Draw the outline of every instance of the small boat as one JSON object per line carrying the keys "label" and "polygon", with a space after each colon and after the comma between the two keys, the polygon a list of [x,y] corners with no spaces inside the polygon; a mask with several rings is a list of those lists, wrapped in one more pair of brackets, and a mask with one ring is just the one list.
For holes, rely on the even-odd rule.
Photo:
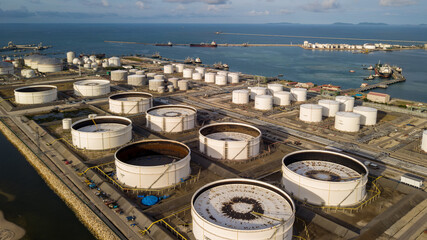
{"label": "small boat", "polygon": [[356,71],[354,70],[349,70],[350,73],[354,73]]}
{"label": "small boat", "polygon": [[216,62],[218,63],[214,63],[213,66],[214,69],[221,69],[219,70],[225,69],[229,69],[229,65],[224,63],[224,64],[221,62]]}
{"label": "small boat", "polygon": [[198,56],[194,61],[195,63],[200,64],[202,63],[202,61]]}
{"label": "small boat", "polygon": [[156,52],[150,56],[152,57],[150,58],[161,58],[160,54],[158,53],[160,52]]}
{"label": "small boat", "polygon": [[371,65],[366,69],[369,70],[373,70],[375,68]]}
{"label": "small boat", "polygon": [[364,78],[364,80],[374,80],[375,79],[374,75],[370,74],[372,75],[367,76],[369,77]]}
{"label": "small boat", "polygon": [[194,59],[189,57],[188,57],[184,60],[184,64],[190,64],[194,63]]}

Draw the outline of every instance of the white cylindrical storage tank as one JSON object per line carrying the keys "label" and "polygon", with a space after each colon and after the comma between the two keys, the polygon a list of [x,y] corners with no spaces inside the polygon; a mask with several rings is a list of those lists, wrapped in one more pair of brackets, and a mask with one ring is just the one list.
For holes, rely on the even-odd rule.
{"label": "white cylindrical storage tank", "polygon": [[114,70],[116,71],[111,71],[111,81],[125,81],[127,80],[128,72],[124,70]]}
{"label": "white cylindrical storage tank", "polygon": [[146,111],[146,124],[147,128],[157,132],[176,133],[185,131],[193,129],[196,125],[197,115],[197,111],[195,108],[183,105],[164,105],[160,106],[154,107]]}
{"label": "white cylindrical storage tank", "polygon": [[35,73],[34,70],[30,69],[22,69],[21,72],[21,76],[25,78],[30,78],[35,77]]}
{"label": "white cylindrical storage tank", "polygon": [[358,132],[360,129],[360,119],[361,115],[356,113],[350,112],[337,112],[335,116],[335,124],[334,126],[336,130],[347,132]]}
{"label": "white cylindrical storage tank", "polygon": [[228,82],[232,83],[230,84],[235,84],[239,83],[240,79],[239,78],[239,73],[229,73],[228,76]]}
{"label": "white cylindrical storage tank", "polygon": [[73,62],[71,62],[75,65],[81,64],[80,63],[80,59],[78,58],[73,58]]}
{"label": "white cylindrical storage tank", "polygon": [[91,64],[90,63],[86,63],[82,66],[87,69],[91,68]]}
{"label": "white cylindrical storage tank", "polygon": [[85,80],[74,82],[73,86],[74,90],[74,94],[77,96],[83,96],[87,97],[98,96],[104,95],[110,93],[110,81],[106,80],[103,80],[95,79],[93,80]]}
{"label": "white cylindrical storage tank", "polygon": [[179,80],[178,83],[178,89],[182,91],[185,91],[189,89],[188,81],[186,80]]}
{"label": "white cylindrical storage tank", "polygon": [[131,141],[132,137],[132,121],[128,118],[113,116],[103,116],[99,117],[95,117],[91,119],[88,118],[80,120],[74,123],[71,128],[72,142],[74,146],[80,149],[95,150],[105,150],[119,147]]}
{"label": "white cylindrical storage tank", "polygon": [[295,219],[295,204],[289,195],[279,188],[270,184],[256,180],[237,178],[220,180],[207,184],[195,192],[191,200],[192,231],[196,240],[276,240],[291,240],[293,233],[293,226]]}
{"label": "white cylindrical storage tank", "polygon": [[360,122],[361,125],[375,125],[377,121],[377,109],[370,107],[361,106],[357,106],[353,108],[353,112],[357,113],[361,115]]}
{"label": "white cylindrical storage tank", "polygon": [[154,79],[154,76],[158,75],[155,73],[147,73],[146,75],[148,79]]}
{"label": "white cylindrical storage tank", "polygon": [[291,99],[291,94],[290,92],[282,91],[277,91],[276,93],[275,91],[273,97],[274,105],[281,106],[286,106],[290,105]]}
{"label": "white cylindrical storage tank", "polygon": [[164,75],[156,75],[155,74],[154,79],[159,80],[164,80]]}
{"label": "white cylindrical storage tank", "polygon": [[201,74],[202,76],[202,78],[205,74],[205,70],[206,72],[205,68],[201,67],[197,67],[196,66],[195,71]]}
{"label": "white cylindrical storage tank", "polygon": [[267,93],[267,88],[263,87],[253,87],[251,88],[250,89],[250,98],[253,100],[255,100],[255,97],[258,95],[266,95]]}
{"label": "white cylindrical storage tank", "polygon": [[14,72],[14,67],[12,63],[6,62],[1,62],[0,60],[0,75],[9,74],[13,74]]}
{"label": "white cylindrical storage tank", "polygon": [[139,70],[137,69],[131,69],[127,72],[129,72],[129,74],[134,74]]}
{"label": "white cylindrical storage tank", "polygon": [[227,71],[218,71],[217,75],[222,75],[228,77],[229,72]]}
{"label": "white cylindrical storage tank", "polygon": [[114,67],[120,67],[121,65],[121,63],[120,58],[116,57],[112,57],[108,59],[109,66]]}
{"label": "white cylindrical storage tank", "polygon": [[297,102],[306,101],[307,99],[307,89],[303,88],[293,88],[289,91],[292,93],[292,100]]}
{"label": "white cylindrical storage tank", "polygon": [[142,86],[147,85],[147,79],[145,75],[133,74],[135,75],[130,75],[127,77],[128,83],[128,85],[135,86]]}
{"label": "white cylindrical storage tank", "polygon": [[341,153],[331,151],[319,150],[304,150],[290,153],[283,158],[282,163],[282,183],[287,193],[293,195],[293,197],[301,201],[305,201],[310,204],[329,206],[350,206],[358,204],[366,198],[366,185],[368,181],[368,170],[365,165],[356,159]]}
{"label": "white cylindrical storage tank", "polygon": [[151,94],[142,92],[127,92],[123,93],[114,94],[109,97],[109,111],[118,114],[136,114],[143,113],[153,106],[153,97]]}
{"label": "white cylindrical storage tank", "polygon": [[255,98],[255,103],[254,108],[258,110],[267,111],[272,110],[273,108],[273,96],[269,95],[257,95]]}
{"label": "white cylindrical storage tank", "polygon": [[72,64],[73,62],[74,57],[75,59],[75,53],[71,51],[69,53],[68,51],[66,55],[67,57],[67,62],[68,64]]}
{"label": "white cylindrical storage tank", "polygon": [[69,130],[71,128],[72,120],[71,118],[65,118],[62,120],[63,130]]}
{"label": "white cylindrical storage tank", "polygon": [[91,55],[89,58],[92,62],[96,62],[96,56],[95,55]]}
{"label": "white cylindrical storage tank", "polygon": [[224,86],[227,85],[227,80],[228,82],[227,76],[223,75],[218,75],[218,73],[215,77],[215,84],[220,86]]}
{"label": "white cylindrical storage tank", "polygon": [[176,64],[176,70],[178,73],[182,73],[184,69],[184,64]]}
{"label": "white cylindrical storage tank", "polygon": [[283,91],[283,85],[281,84],[268,84],[267,87],[272,93],[276,92]]}
{"label": "white cylindrical storage tank", "polygon": [[422,151],[427,152],[427,130],[424,130],[423,133],[421,143],[421,150],[424,150]]}
{"label": "white cylindrical storage tank", "polygon": [[159,87],[162,87],[164,84],[164,80],[152,79],[150,80],[149,81],[149,90],[154,91],[158,91]]}
{"label": "white cylindrical storage tank", "polygon": [[178,88],[178,80],[180,79],[176,78],[170,78],[169,77],[168,82],[170,82],[174,88]]}
{"label": "white cylindrical storage tank", "polygon": [[136,142],[121,148],[115,154],[116,175],[120,183],[134,188],[153,189],[164,188],[173,186],[188,178],[191,173],[190,163],[191,157],[191,151],[189,147],[179,142],[170,140],[157,139],[155,140],[148,140]]}
{"label": "white cylindrical storage tank", "polygon": [[196,72],[192,74],[192,79],[194,80],[198,80],[196,81],[201,80],[202,80],[202,74],[197,72]]}
{"label": "white cylindrical storage tank", "polygon": [[315,104],[303,104],[300,106],[300,110],[299,119],[306,122],[321,122],[322,120],[322,106]]}
{"label": "white cylindrical storage tank", "polygon": [[207,72],[209,73],[205,73],[205,82],[208,83],[215,83],[215,78],[216,74],[212,72]]}
{"label": "white cylindrical storage tank", "polygon": [[355,100],[354,97],[348,96],[336,96],[335,100],[339,102],[340,102],[340,107],[339,111],[342,111],[349,112],[353,111],[354,104]]}
{"label": "white cylindrical storage tank", "polygon": [[21,104],[41,104],[55,101],[57,98],[57,87],[52,85],[36,85],[32,86],[27,86],[18,88],[14,90],[15,100],[16,103]]}
{"label": "white cylindrical storage tank", "polygon": [[173,74],[174,72],[174,66],[172,65],[165,65],[164,68],[164,74]]}
{"label": "white cylindrical storage tank", "polygon": [[91,64],[91,68],[94,69],[98,68],[98,64],[95,62]]}
{"label": "white cylindrical storage tank", "polygon": [[134,73],[137,75],[145,75],[145,71],[143,70],[138,70]]}
{"label": "white cylindrical storage tank", "polygon": [[318,104],[323,107],[322,112],[322,116],[329,117],[334,117],[335,115],[339,110],[340,104],[338,101],[325,99],[322,99],[318,101]]}
{"label": "white cylindrical storage tank", "polygon": [[107,62],[103,62],[102,65],[103,68],[105,68],[109,67],[109,63]]}
{"label": "white cylindrical storage tank", "polygon": [[173,85],[169,85],[167,86],[168,92],[174,92],[175,89]]}
{"label": "white cylindrical storage tank", "polygon": [[249,91],[247,90],[233,90],[232,95],[232,103],[237,104],[248,104],[249,102]]}
{"label": "white cylindrical storage tank", "polygon": [[37,68],[39,72],[48,73],[58,72],[62,71],[62,64],[61,60],[52,58],[46,58],[42,60],[40,60],[37,64]]}
{"label": "white cylindrical storage tank", "polygon": [[216,124],[211,124],[204,127],[199,130],[199,151],[212,158],[224,160],[245,160],[256,156],[260,153],[261,137],[261,131],[257,128],[246,124],[236,123],[214,123]]}
{"label": "white cylindrical storage tank", "polygon": [[183,78],[188,78],[188,79],[192,78],[193,70],[194,69],[186,68],[183,70]]}

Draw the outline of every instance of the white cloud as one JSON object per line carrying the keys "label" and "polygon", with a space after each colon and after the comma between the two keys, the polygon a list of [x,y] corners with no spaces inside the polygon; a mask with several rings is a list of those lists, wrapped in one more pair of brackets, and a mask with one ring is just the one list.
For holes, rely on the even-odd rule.
{"label": "white cloud", "polygon": [[230,8],[230,5],[226,4],[228,5],[214,5],[211,4],[207,5],[207,11],[212,12],[219,12]]}
{"label": "white cloud", "polygon": [[304,10],[314,12],[324,12],[326,11],[340,8],[340,5],[337,0],[325,0],[321,1],[317,0],[314,2],[312,2],[304,6],[303,7]]}
{"label": "white cloud", "polygon": [[267,10],[263,11],[257,11],[253,10],[247,13],[251,16],[257,16],[268,15],[271,13]]}
{"label": "white cloud", "polygon": [[137,7],[137,8],[141,9],[145,9],[145,5],[144,2],[140,1],[136,1],[135,3]]}
{"label": "white cloud", "polygon": [[280,9],[279,13],[282,14],[290,14],[294,13],[294,11],[287,9]]}
{"label": "white cloud", "polygon": [[111,6],[110,5],[109,3],[108,0],[101,0],[102,5],[105,7]]}
{"label": "white cloud", "polygon": [[183,4],[179,4],[176,8],[175,10],[181,11],[186,10],[186,8]]}
{"label": "white cloud", "polygon": [[380,0],[379,3],[382,6],[402,6],[413,5],[417,3],[419,1],[415,0]]}

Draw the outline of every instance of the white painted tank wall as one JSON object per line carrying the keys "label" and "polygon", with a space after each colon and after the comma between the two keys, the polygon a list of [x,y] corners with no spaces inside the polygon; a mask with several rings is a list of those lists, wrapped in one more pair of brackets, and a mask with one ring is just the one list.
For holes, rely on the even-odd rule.
{"label": "white painted tank wall", "polygon": [[249,91],[247,90],[233,90],[232,95],[232,103],[237,104],[248,104],[249,102]]}
{"label": "white painted tank wall", "polygon": [[268,111],[273,109],[273,96],[269,95],[259,95],[255,96],[255,102],[254,107],[255,109],[264,111]]}
{"label": "white painted tank wall", "polygon": [[232,84],[236,84],[239,83],[240,79],[239,78],[239,73],[233,72],[235,73],[229,73],[228,76],[228,82]]}
{"label": "white painted tank wall", "polygon": [[[146,111],[146,124],[147,128],[157,132],[176,133],[185,131],[193,129],[196,125],[197,115],[197,110],[191,107],[183,105],[166,105],[154,107]],[[189,114],[184,114],[180,116],[163,116],[155,115],[156,110],[160,110],[165,111],[170,109],[171,112],[179,112],[179,108],[180,109]]]}
{"label": "white painted tank wall", "polygon": [[133,143],[132,145],[144,142],[159,142],[160,144],[163,142],[173,142],[180,145],[188,150],[189,154],[183,158],[173,163],[163,165],[151,166],[143,166],[133,165],[120,161],[117,156],[117,152],[124,150],[131,145],[126,146],[116,152],[115,157],[115,163],[118,180],[125,185],[138,188],[149,188],[150,186],[154,189],[169,187],[179,183],[183,179],[187,179],[191,172],[190,164],[191,156],[191,150],[185,145],[178,142],[167,140],[159,140],[149,140]]}
{"label": "white painted tank wall", "polygon": [[421,144],[421,149],[425,152],[427,152],[427,130],[424,130],[423,132]]}
{"label": "white painted tank wall", "polygon": [[183,70],[183,78],[187,78],[188,79],[192,78],[193,70],[194,69],[186,68]]}
{"label": "white painted tank wall", "polygon": [[228,77],[224,75],[219,75],[218,73],[215,77],[215,84],[218,85],[222,86],[227,85],[228,79]]}
{"label": "white painted tank wall", "polygon": [[147,85],[147,79],[145,75],[135,74],[127,77],[128,81],[128,85],[135,86],[142,86]]}
{"label": "white painted tank wall", "polygon": [[307,89],[301,88],[293,88],[289,91],[292,93],[292,100],[297,102],[306,101],[307,99]]}
{"label": "white painted tank wall", "polygon": [[174,71],[174,66],[172,65],[165,65],[164,68],[164,74],[172,74]]}
{"label": "white painted tank wall", "polygon": [[78,81],[73,84],[74,92],[75,96],[88,96],[86,97],[95,96],[99,96],[104,95],[110,93],[110,81],[106,80],[103,80],[95,79],[93,80],[86,80]]}
{"label": "white painted tank wall", "polygon": [[358,132],[360,129],[360,119],[361,115],[356,113],[350,112],[337,112],[335,116],[335,122],[334,126],[337,130],[347,132]]}
{"label": "white painted tank wall", "polygon": [[314,104],[302,104],[300,107],[300,114],[299,116],[300,120],[307,122],[321,122],[322,120],[322,106]]}
{"label": "white painted tank wall", "polygon": [[258,95],[266,95],[267,93],[267,88],[263,87],[253,87],[251,88],[250,89],[250,98],[253,100],[255,100],[255,97]]}
{"label": "white painted tank wall", "polygon": [[215,78],[216,74],[211,72],[207,72],[209,73],[205,73],[205,82],[208,83],[215,83]]}
{"label": "white painted tank wall", "polygon": [[322,110],[322,116],[329,117],[334,117],[337,112],[339,111],[340,103],[337,101],[325,99],[322,99],[318,101],[318,104],[323,107]]}
{"label": "white painted tank wall", "polygon": [[152,79],[148,81],[149,83],[149,90],[154,91],[158,91],[159,87],[165,86],[164,85],[164,80],[154,79]]}
{"label": "white painted tank wall", "polygon": [[75,53],[71,51],[69,53],[68,51],[66,55],[67,57],[67,63],[72,64],[73,62],[74,57],[75,59]]}
{"label": "white painted tank wall", "polygon": [[291,101],[291,94],[290,92],[282,91],[277,91],[276,93],[275,91],[273,97],[274,105],[282,106],[285,106],[290,105]]}
{"label": "white painted tank wall", "polygon": [[120,67],[121,65],[121,63],[120,58],[116,57],[112,57],[108,59],[109,66],[114,67]]}
{"label": "white painted tank wall", "polygon": [[184,64],[176,64],[176,70],[178,73],[182,73],[184,69]]}
{"label": "white painted tank wall", "polygon": [[[41,104],[55,101],[57,98],[57,87],[52,85],[34,85],[36,86],[31,86],[18,88],[14,90],[15,100],[16,103],[21,104]],[[40,87],[45,87],[50,88],[43,91],[29,92],[24,92],[20,91],[21,89],[30,88],[38,88]]]}
{"label": "white painted tank wall", "polygon": [[62,71],[62,64],[60,64],[38,63],[37,68],[38,71],[40,72],[47,73],[51,73],[58,72]]}
{"label": "white painted tank wall", "polygon": [[122,93],[111,95],[109,98],[109,110],[114,113],[121,114],[136,114],[145,112],[153,106],[153,97],[151,94],[142,92],[125,92],[127,93]]}
{"label": "white painted tank wall", "polygon": [[[95,117],[94,120],[102,118],[120,118],[130,123],[127,125],[123,125],[119,128],[113,131],[81,131],[74,129],[75,125],[81,122],[86,121],[93,121],[89,119],[85,119],[75,122],[72,126],[71,132],[73,145],[80,149],[95,150],[105,150],[115,148],[123,145],[131,141],[132,137],[132,123],[129,119],[121,117],[110,117]],[[102,127],[102,125],[98,124],[98,127]]]}
{"label": "white painted tank wall", "polygon": [[348,96],[336,96],[335,100],[339,102],[340,102],[340,107],[339,111],[342,111],[349,112],[353,111],[354,104],[355,100],[354,97]]}
{"label": "white painted tank wall", "polygon": [[124,70],[114,70],[116,71],[111,71],[111,81],[125,81],[127,80],[128,72]]}
{"label": "white painted tank wall", "polygon": [[360,124],[363,125],[375,125],[377,121],[377,112],[378,110],[374,108],[362,106],[358,106],[353,108],[353,112],[357,113],[361,115]]}
{"label": "white painted tank wall", "polygon": [[71,128],[72,120],[71,118],[64,118],[62,121],[63,126],[63,130],[69,130]]}
{"label": "white painted tank wall", "polygon": [[283,85],[281,84],[268,84],[267,87],[272,93],[280,91],[283,91]]}

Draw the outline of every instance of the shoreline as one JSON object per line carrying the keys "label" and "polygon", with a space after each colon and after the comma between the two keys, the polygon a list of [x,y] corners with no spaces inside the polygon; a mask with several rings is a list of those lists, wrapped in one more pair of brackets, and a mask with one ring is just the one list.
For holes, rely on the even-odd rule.
{"label": "shoreline", "polygon": [[0,238],[6,240],[18,240],[25,236],[26,232],[24,228],[21,227],[16,224],[5,219],[3,212],[0,209]]}
{"label": "shoreline", "polygon": [[93,235],[96,239],[119,239],[119,237],[85,204],[40,160],[9,128],[6,124],[0,121],[0,130],[3,134],[18,150],[22,154],[38,173],[39,175],[56,195],[74,212],[77,217]]}

